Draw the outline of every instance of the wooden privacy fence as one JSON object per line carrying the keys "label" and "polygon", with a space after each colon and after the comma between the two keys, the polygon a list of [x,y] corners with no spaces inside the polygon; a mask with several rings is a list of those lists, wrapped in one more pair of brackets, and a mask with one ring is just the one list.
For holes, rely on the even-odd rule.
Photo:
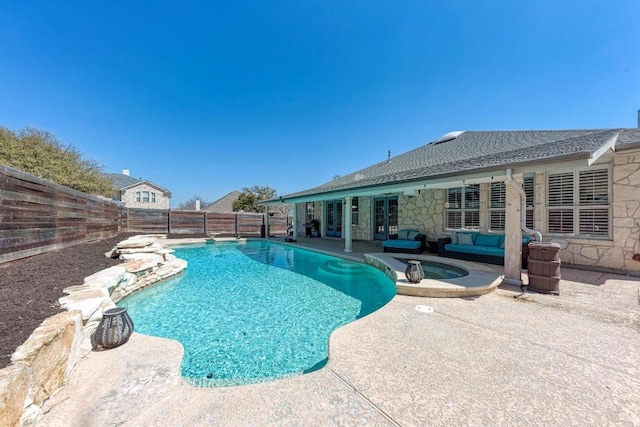
{"label": "wooden privacy fence", "polygon": [[[154,233],[163,233],[187,235],[202,235],[260,237],[265,235],[264,229],[266,225],[265,214],[251,213],[213,213],[201,211],[166,210],[128,208],[122,216],[122,230],[129,232]],[[269,236],[286,235],[291,218],[284,215],[274,215],[269,217]]]}
{"label": "wooden privacy fence", "polygon": [[[265,214],[241,213],[210,213],[202,211],[189,211],[124,208],[121,204],[89,195],[45,180],[0,164],[0,263],[6,262],[48,252],[77,244],[116,236],[119,232],[256,237],[264,236],[266,227]],[[286,235],[291,218],[283,215],[269,216],[269,236]]]}
{"label": "wooden privacy fence", "polygon": [[122,208],[114,202],[97,198],[14,169],[0,164],[0,263],[6,262],[47,252],[80,243],[116,236],[120,230]]}

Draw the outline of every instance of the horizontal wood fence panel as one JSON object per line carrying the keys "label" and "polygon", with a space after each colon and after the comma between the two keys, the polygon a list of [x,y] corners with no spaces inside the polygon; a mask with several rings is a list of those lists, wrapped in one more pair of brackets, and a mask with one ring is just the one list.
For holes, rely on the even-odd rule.
{"label": "horizontal wood fence panel", "polygon": [[277,215],[279,216],[274,215],[274,216],[269,217],[269,236],[283,236],[288,234],[288,227],[291,222],[291,218],[287,216],[281,215]]}
{"label": "horizontal wood fence panel", "polygon": [[205,212],[201,211],[171,211],[170,220],[170,234],[205,234]]}
{"label": "horizontal wood fence panel", "polygon": [[127,211],[128,218],[127,225],[127,231],[131,232],[150,233],[168,233],[169,210],[153,209],[147,209],[129,208]]}
{"label": "horizontal wood fence panel", "polygon": [[[130,208],[123,211],[121,218],[123,231],[146,233],[195,234],[202,234],[223,237],[262,237],[264,234],[265,218],[264,214],[256,213],[217,213],[200,211],[145,209],[138,209]],[[270,217],[270,236],[286,235],[291,218],[283,215]]]}
{"label": "horizontal wood fence panel", "polygon": [[217,236],[236,236],[236,213],[213,213],[207,212],[207,234]]}
{"label": "horizontal wood fence panel", "polygon": [[121,225],[121,206],[111,201],[102,199],[65,187],[6,166],[0,166],[0,263],[35,255],[81,243],[115,236],[119,233]]}
{"label": "horizontal wood fence panel", "polygon": [[262,236],[263,231],[264,219],[264,214],[259,214],[237,213],[237,234],[241,237],[258,237]]}

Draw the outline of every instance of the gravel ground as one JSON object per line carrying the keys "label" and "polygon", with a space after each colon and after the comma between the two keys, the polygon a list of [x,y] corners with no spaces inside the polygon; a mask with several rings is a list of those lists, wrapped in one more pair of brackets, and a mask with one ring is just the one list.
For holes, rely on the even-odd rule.
{"label": "gravel ground", "polygon": [[60,250],[0,265],[0,369],[9,364],[11,355],[45,319],[61,311],[58,299],[64,296],[63,289],[69,286],[82,284],[85,277],[121,262],[119,260],[107,258],[103,254],[128,235],[122,235],[97,242],[78,245]]}

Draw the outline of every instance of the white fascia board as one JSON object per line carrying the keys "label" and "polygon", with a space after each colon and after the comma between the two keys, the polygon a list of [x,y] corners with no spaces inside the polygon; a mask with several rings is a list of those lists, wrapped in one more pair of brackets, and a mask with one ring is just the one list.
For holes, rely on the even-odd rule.
{"label": "white fascia board", "polygon": [[619,133],[616,133],[612,138],[607,141],[604,145],[594,152],[591,155],[588,161],[588,165],[590,166],[596,162],[601,156],[610,150],[615,151],[615,148],[617,141]]}

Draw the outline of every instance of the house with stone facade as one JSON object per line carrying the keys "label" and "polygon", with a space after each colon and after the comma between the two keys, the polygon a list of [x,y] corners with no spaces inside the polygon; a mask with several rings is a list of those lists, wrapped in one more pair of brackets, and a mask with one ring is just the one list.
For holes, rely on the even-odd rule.
{"label": "house with stone facade", "polygon": [[122,202],[126,207],[133,208],[169,209],[169,204],[171,192],[164,188],[154,183],[147,180],[138,179],[131,177],[129,169],[123,169],[122,174],[111,173],[106,175],[114,182],[114,186],[117,191],[113,200]]}
{"label": "house with stone facade", "polygon": [[517,283],[520,279],[522,234],[532,229],[541,233],[543,240],[561,243],[560,255],[562,263],[640,273],[640,218],[640,129],[598,129],[591,130],[507,131],[467,131],[451,132],[428,144],[313,188],[286,195],[266,204],[287,203],[294,205],[294,238],[304,232],[304,224],[314,219],[320,221],[322,237],[344,239],[346,252],[351,251],[352,240],[384,240],[401,229],[418,229],[432,242],[462,229],[505,235],[505,277]]}

